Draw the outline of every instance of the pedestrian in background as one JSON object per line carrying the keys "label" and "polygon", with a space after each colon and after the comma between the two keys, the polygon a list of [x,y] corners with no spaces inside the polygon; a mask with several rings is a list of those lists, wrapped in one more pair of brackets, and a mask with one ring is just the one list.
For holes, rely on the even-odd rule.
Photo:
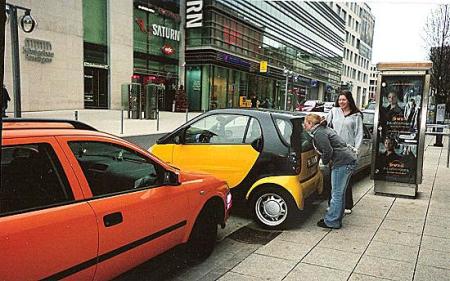
{"label": "pedestrian in background", "polygon": [[[335,103],[335,106],[331,109],[326,118],[329,127],[333,128],[336,132],[349,146],[355,150],[357,155],[363,140],[363,117],[361,112],[357,107],[350,91],[342,91],[339,95]],[[352,184],[351,183],[346,192],[346,198],[345,213],[349,215],[352,211],[353,205]]]}
{"label": "pedestrian in background", "polygon": [[251,96],[251,106],[252,108],[256,108],[259,107],[259,101],[255,93],[254,92]]}
{"label": "pedestrian in background", "polygon": [[6,110],[8,106],[8,103],[11,99],[6,88],[4,84],[3,83],[2,96],[2,117],[9,117],[6,114]]}
{"label": "pedestrian in background", "polygon": [[306,116],[304,124],[305,129],[312,135],[314,148],[320,154],[324,165],[329,165],[331,172],[331,198],[329,208],[326,213],[324,219],[319,220],[317,224],[320,227],[338,229],[342,227],[342,219],[344,215],[345,197],[345,193],[356,165],[357,158],[355,153],[335,131],[327,126],[327,122],[318,115],[311,113]]}

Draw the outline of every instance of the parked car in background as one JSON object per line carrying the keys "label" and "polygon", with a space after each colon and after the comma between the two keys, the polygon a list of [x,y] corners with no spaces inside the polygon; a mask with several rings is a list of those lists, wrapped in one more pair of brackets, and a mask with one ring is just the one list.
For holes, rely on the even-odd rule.
{"label": "parked car in background", "polygon": [[57,280],[65,278],[76,280],[109,280],[151,258],[179,244],[186,244],[189,256],[194,260],[201,260],[210,254],[215,244],[218,224],[224,226],[231,206],[231,195],[225,182],[208,175],[181,171],[168,165],[141,148],[115,136],[99,132],[85,124],[75,121],[28,119],[3,119],[0,201],[0,255],[2,259],[0,266],[0,280]]}
{"label": "parked car in background", "polygon": [[302,104],[298,105],[296,109],[297,111],[316,112],[323,112],[324,110],[324,104],[322,101],[318,100],[307,100]]}
{"label": "parked car in background", "polygon": [[375,110],[376,108],[376,102],[374,101],[370,101],[366,107],[365,109],[368,110]]}
{"label": "parked car in background", "polygon": [[371,110],[367,109],[362,111],[363,115],[363,123],[367,128],[371,134],[373,134],[374,126],[374,120],[375,110]]}
{"label": "parked car in background", "polygon": [[322,176],[318,164],[319,156],[314,150],[309,136],[302,128],[304,117],[288,112],[282,112],[273,110],[253,109],[221,109],[207,112],[197,117],[158,140],[156,144],[150,148],[151,152],[160,158],[174,166],[186,170],[207,172],[227,182],[231,189],[234,201],[241,199],[249,203],[253,214],[256,221],[266,228],[282,228],[286,226],[297,217],[298,211],[304,208],[304,202],[312,193],[322,193]]}
{"label": "parked car in background", "polygon": [[327,113],[334,107],[335,103],[336,102],[325,102],[324,105],[324,112]]}

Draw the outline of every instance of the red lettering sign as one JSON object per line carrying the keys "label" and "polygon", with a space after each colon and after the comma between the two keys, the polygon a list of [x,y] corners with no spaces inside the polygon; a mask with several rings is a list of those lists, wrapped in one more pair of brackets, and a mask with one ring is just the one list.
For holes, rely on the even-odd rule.
{"label": "red lettering sign", "polygon": [[148,30],[145,23],[143,19],[141,18],[136,18],[135,20],[139,27],[141,31],[141,32],[148,33],[146,34],[151,35],[152,31],[151,28],[151,26]]}
{"label": "red lettering sign", "polygon": [[175,53],[175,49],[171,46],[167,44],[165,44],[161,49],[162,53],[166,55],[171,55]]}

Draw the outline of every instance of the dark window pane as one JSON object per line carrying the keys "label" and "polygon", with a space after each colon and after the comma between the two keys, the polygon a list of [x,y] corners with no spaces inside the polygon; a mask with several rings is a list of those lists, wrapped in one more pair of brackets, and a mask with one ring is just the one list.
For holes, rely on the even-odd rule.
{"label": "dark window pane", "polygon": [[0,193],[0,214],[30,209],[39,208],[55,204],[72,201],[74,199],[73,194],[63,170],[51,145],[44,143],[34,144],[7,146],[2,147],[2,152],[1,167],[2,173]]}
{"label": "dark window pane", "polygon": [[162,172],[160,167],[153,164],[150,160],[131,150],[111,143],[95,142],[69,142],[69,146],[77,159],[82,169],[94,196],[106,195],[146,187],[152,187],[160,185],[162,180]]}

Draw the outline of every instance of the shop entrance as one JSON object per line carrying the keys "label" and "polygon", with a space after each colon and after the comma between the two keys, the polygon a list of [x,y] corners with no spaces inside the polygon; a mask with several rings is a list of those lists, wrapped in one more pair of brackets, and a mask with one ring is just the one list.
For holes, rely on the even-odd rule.
{"label": "shop entrance", "polygon": [[84,69],[84,108],[108,109],[108,70],[106,69],[86,67]]}
{"label": "shop entrance", "polygon": [[161,93],[158,96],[158,107],[160,111],[172,111],[173,103],[175,99],[175,95],[177,82],[177,78],[172,78],[173,75],[159,76],[161,75],[152,75],[134,74],[132,77],[132,82],[141,84],[143,90],[142,95],[143,106],[145,107],[145,101],[144,97],[146,94],[145,92],[147,88],[146,85],[153,84],[157,85],[163,89]]}

